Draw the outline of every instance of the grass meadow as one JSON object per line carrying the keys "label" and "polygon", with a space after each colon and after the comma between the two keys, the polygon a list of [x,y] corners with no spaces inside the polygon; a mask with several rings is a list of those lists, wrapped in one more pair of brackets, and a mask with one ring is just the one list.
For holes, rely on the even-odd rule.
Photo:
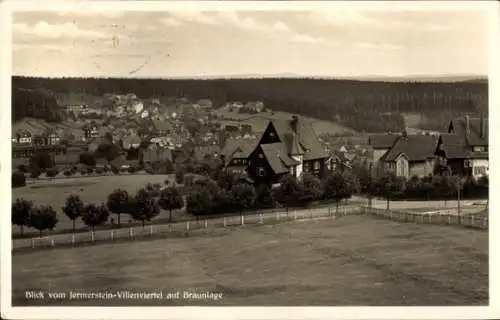
{"label": "grass meadow", "polygon": [[[50,250],[13,253],[12,260],[13,305],[109,305],[138,305],[307,306],[356,306],[483,305],[488,305],[488,232],[462,228],[402,223],[365,216],[349,216],[337,219],[301,221],[271,226],[254,226],[209,230],[204,235],[167,239],[117,243],[75,248],[58,248]],[[224,294],[221,300],[164,299],[160,300],[57,300],[46,298],[42,300],[27,300],[24,295],[26,289],[56,292],[82,291],[87,292],[127,290],[134,291],[146,291],[161,290],[165,293],[180,291],[216,292]]]}
{"label": "grass meadow", "polygon": [[[153,184],[158,183],[162,185],[168,179],[172,182],[172,177],[168,175],[133,174],[135,175],[104,176],[94,177],[64,178],[32,184],[25,187],[12,189],[12,202],[17,198],[22,198],[33,201],[35,205],[51,205],[58,213],[59,222],[56,226],[55,230],[72,228],[72,221],[61,211],[66,199],[70,194],[78,195],[86,203],[106,203],[108,195],[118,188],[126,190],[129,194],[134,195],[139,189],[144,187],[149,183]],[[168,218],[168,212],[163,210],[157,218]],[[76,227],[77,228],[86,226],[77,218]],[[18,226],[12,226],[13,230],[16,234],[19,230]],[[128,222],[124,219],[122,222]]]}

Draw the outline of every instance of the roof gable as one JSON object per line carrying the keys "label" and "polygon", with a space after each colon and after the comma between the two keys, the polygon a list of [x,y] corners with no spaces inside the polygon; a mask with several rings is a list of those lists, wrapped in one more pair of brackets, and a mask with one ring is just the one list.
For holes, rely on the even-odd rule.
{"label": "roof gable", "polygon": [[389,149],[401,135],[399,134],[374,134],[369,137],[369,141],[368,142],[370,146],[375,149]]}
{"label": "roof gable", "polygon": [[384,161],[395,161],[402,154],[404,154],[410,162],[415,161],[425,161],[426,159],[433,158],[434,156],[437,140],[435,136],[429,135],[409,135],[405,136],[399,136],[398,138],[387,152],[380,158]]}

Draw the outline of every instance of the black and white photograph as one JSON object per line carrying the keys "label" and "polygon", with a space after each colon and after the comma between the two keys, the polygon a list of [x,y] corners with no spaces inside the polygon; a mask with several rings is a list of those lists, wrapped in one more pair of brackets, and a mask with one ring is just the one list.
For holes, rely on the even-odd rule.
{"label": "black and white photograph", "polygon": [[[379,307],[491,307],[489,226],[490,126],[493,10],[499,11],[496,3],[458,1],[432,6],[425,1],[391,6],[390,1],[345,5],[279,3],[192,2],[184,8],[179,3],[126,1],[115,2],[82,1],[77,4],[22,6],[22,10],[11,3],[11,73],[3,112],[6,123],[3,169],[11,176],[10,194],[11,220],[4,214],[12,247],[2,257],[9,255],[11,289],[1,289],[11,300],[9,312],[23,307]],[[33,319],[38,309],[29,308]],[[435,319],[447,313],[433,313]]]}

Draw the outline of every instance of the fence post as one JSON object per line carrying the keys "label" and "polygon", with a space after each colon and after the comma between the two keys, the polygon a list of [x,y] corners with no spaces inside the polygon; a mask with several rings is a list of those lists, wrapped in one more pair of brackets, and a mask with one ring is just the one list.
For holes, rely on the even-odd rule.
{"label": "fence post", "polygon": [[262,226],[263,222],[263,215],[261,211],[259,214],[259,222]]}
{"label": "fence post", "polygon": [[296,210],[294,209],[293,215],[293,219],[296,220],[297,218],[296,214]]}
{"label": "fence post", "polygon": [[154,235],[153,234],[153,225],[150,225],[150,236]]}
{"label": "fence post", "polygon": [[228,218],[224,217],[224,227],[228,226],[227,225],[227,219]]}
{"label": "fence post", "polygon": [[186,231],[189,232],[190,228],[190,223],[188,220],[186,223]]}
{"label": "fence post", "polygon": [[448,214],[448,224],[452,225],[451,224],[451,216],[452,215]]}
{"label": "fence post", "polygon": [[313,215],[313,211],[311,208],[310,213],[310,218],[313,219],[314,213]]}
{"label": "fence post", "polygon": [[110,239],[113,240],[114,240],[114,230],[111,230],[110,235]]}
{"label": "fence post", "polygon": [[132,226],[129,230],[130,239],[131,238],[133,238],[133,230]]}
{"label": "fence post", "polygon": [[241,225],[244,225],[244,215],[241,215]]}
{"label": "fence post", "polygon": [[471,217],[471,222],[472,226],[474,226],[475,218],[475,217],[473,214]]}
{"label": "fence post", "polygon": [[94,238],[94,232],[92,229],[91,234],[91,240],[93,243],[95,239]]}
{"label": "fence post", "polygon": [[345,217],[347,214],[346,208],[344,204],[343,209],[343,213]]}
{"label": "fence post", "polygon": [[483,218],[483,227],[484,229],[488,229],[488,218]]}
{"label": "fence post", "polygon": [[204,221],[204,227],[207,228],[208,228],[208,222],[206,218]]}
{"label": "fence post", "polygon": [[34,238],[31,238],[32,248],[35,248],[35,243]]}
{"label": "fence post", "polygon": [[51,241],[51,247],[55,247],[55,242],[52,238]]}
{"label": "fence post", "polygon": [[73,232],[72,237],[72,245],[75,245],[75,235]]}
{"label": "fence post", "polygon": [[277,211],[276,214],[276,221],[279,221],[280,220],[279,211]]}

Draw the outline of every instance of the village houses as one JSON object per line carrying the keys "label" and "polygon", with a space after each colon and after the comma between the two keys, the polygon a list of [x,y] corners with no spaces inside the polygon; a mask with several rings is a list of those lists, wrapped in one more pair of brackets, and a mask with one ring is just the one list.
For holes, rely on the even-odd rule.
{"label": "village houses", "polygon": [[328,153],[323,148],[310,124],[295,115],[292,119],[283,121],[275,120],[269,121],[268,125],[263,134],[257,139],[228,139],[222,151],[226,168],[229,172],[246,172],[250,178],[256,183],[273,184],[278,182],[283,175],[290,174],[298,178],[304,173],[310,173],[321,177],[325,172],[325,161],[328,157]]}

